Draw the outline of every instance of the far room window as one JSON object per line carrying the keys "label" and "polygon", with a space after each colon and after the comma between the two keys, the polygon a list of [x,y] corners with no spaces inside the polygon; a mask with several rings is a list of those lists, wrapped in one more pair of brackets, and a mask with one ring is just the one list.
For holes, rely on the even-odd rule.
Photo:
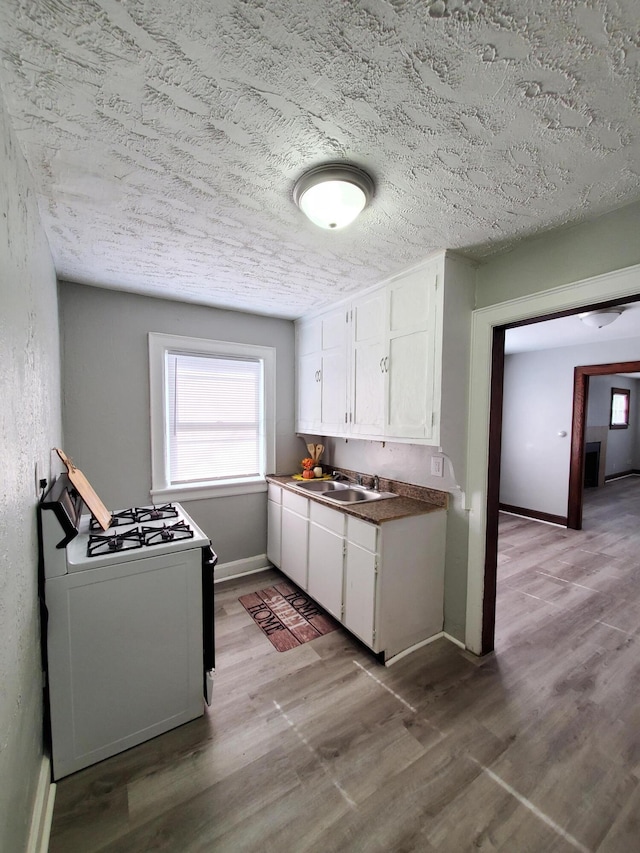
{"label": "far room window", "polygon": [[610,420],[609,429],[627,429],[629,425],[630,395],[630,389],[611,388],[611,395]]}
{"label": "far room window", "polygon": [[149,333],[151,396],[152,468],[152,499],[189,499],[265,489],[265,474],[274,467],[274,350],[270,348]]}

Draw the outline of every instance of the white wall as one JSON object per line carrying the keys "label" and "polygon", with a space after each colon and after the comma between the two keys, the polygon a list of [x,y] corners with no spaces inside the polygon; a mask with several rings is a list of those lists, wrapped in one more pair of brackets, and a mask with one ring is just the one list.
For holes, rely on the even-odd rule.
{"label": "white wall", "polygon": [[[296,470],[302,445],[294,435],[294,327],[290,321],[205,307],[62,282],[60,288],[62,333],[65,452],[73,458],[108,507],[114,509],[150,503],[151,473],[148,348],[147,337],[150,331],[276,347],[276,474]],[[266,554],[266,494],[251,495],[182,502],[211,539],[221,564]]]}
{"label": "white wall", "polygon": [[0,502],[0,851],[25,851],[35,790],[43,755],[42,683],[40,659],[40,629],[37,590],[38,551],[36,517],[37,498],[36,475],[50,478],[50,448],[60,441],[60,381],[57,298],[55,274],[47,242],[41,229],[31,176],[10,127],[4,105],[0,97],[0,386],[2,393],[0,420],[2,447]]}
{"label": "white wall", "polygon": [[[597,345],[558,348],[544,351],[509,355],[505,359],[504,399],[502,429],[502,450],[500,496],[501,503],[563,517],[567,516],[574,367],[588,365],[640,359],[640,340],[628,339]],[[566,431],[566,437],[559,437],[559,431]]]}
{"label": "white wall", "polygon": [[[638,393],[640,382],[636,379],[615,375],[591,376],[589,380],[588,401],[586,427],[605,427],[606,448],[601,448],[601,453],[605,452],[605,462],[604,473],[607,477],[633,470],[639,449],[640,432],[637,419]],[[609,425],[611,402],[611,391],[613,387],[631,390],[629,428],[609,430]]]}

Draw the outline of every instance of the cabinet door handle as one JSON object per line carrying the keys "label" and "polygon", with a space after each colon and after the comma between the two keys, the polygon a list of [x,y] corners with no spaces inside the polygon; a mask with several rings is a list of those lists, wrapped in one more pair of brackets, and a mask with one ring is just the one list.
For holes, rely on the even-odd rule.
{"label": "cabinet door handle", "polygon": [[381,372],[384,372],[384,358],[383,356],[380,360],[380,368]]}
{"label": "cabinet door handle", "polygon": [[384,358],[384,372],[388,373],[388,362],[389,360],[388,356]]}

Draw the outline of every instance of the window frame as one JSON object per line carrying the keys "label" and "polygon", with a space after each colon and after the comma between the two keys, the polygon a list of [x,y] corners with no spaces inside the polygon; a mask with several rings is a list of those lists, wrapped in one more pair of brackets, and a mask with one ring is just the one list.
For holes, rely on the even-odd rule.
{"label": "window frame", "polygon": [[[271,347],[150,332],[148,336],[149,360],[151,442],[151,497],[153,501],[192,500],[247,494],[266,491],[267,487],[265,475],[275,470],[275,400],[276,386],[275,375],[276,349]],[[260,360],[263,366],[264,432],[264,442],[263,455],[265,470],[255,477],[221,480],[188,484],[171,484],[169,476],[167,423],[167,399],[166,352],[183,353],[187,355],[218,356],[222,358],[247,358]]]}
{"label": "window frame", "polygon": [[[611,390],[610,409],[609,414],[609,429],[626,429],[629,427],[630,409],[630,397],[631,393],[630,389],[612,387]],[[614,399],[616,395],[625,397],[626,401],[626,412],[625,410],[626,419],[624,423],[613,423]]]}

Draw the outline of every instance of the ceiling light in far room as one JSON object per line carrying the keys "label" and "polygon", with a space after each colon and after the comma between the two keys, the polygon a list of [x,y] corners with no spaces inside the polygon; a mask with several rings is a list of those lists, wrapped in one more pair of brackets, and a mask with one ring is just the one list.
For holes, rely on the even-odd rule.
{"label": "ceiling light in far room", "polygon": [[614,308],[610,309],[595,310],[578,314],[581,321],[587,326],[595,328],[601,328],[614,322],[622,313],[622,309]]}
{"label": "ceiling light in far room", "polygon": [[335,230],[345,227],[355,220],[374,195],[374,181],[364,170],[350,164],[332,163],[316,167],[305,173],[296,181],[293,192],[294,201],[313,223],[328,230]]}

